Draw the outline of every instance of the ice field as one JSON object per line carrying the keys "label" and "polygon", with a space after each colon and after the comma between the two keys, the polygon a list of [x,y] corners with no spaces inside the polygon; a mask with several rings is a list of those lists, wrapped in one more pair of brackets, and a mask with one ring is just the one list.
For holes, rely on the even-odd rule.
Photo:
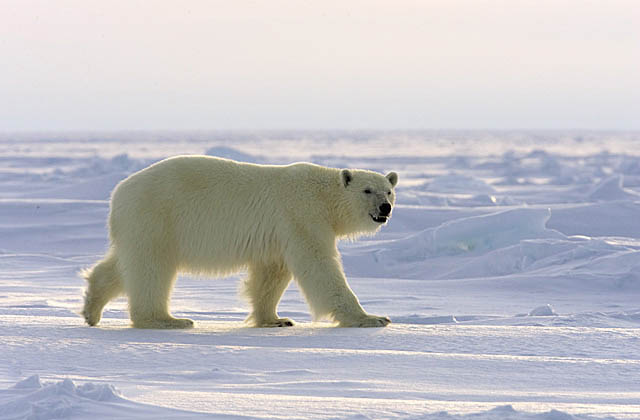
{"label": "ice field", "polygon": [[[324,419],[640,419],[640,132],[272,132],[161,132],[0,134],[0,419],[179,419],[202,418]],[[107,247],[106,220],[110,190],[126,176],[160,159],[177,154],[206,154],[259,163],[286,164],[297,161],[398,173],[397,204],[391,220],[376,236],[339,244],[349,282],[367,312],[391,317],[390,327],[379,329],[344,329],[311,320],[308,308],[293,282],[279,305],[279,314],[298,321],[293,328],[254,329],[243,326],[247,307],[238,294],[240,274],[222,279],[179,277],[172,299],[173,315],[197,320],[195,329],[181,331],[130,329],[124,298],[108,304],[100,327],[88,327],[79,315],[84,285],[77,272],[99,260]]]}

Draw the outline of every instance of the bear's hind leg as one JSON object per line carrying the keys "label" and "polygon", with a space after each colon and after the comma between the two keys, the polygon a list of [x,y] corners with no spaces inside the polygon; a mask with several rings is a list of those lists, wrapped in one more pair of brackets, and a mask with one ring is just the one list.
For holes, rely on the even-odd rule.
{"label": "bear's hind leg", "polygon": [[292,275],[282,262],[267,264],[252,264],[249,268],[248,276],[243,285],[243,293],[247,298],[252,307],[252,311],[246,321],[256,327],[280,327],[293,326],[294,322],[288,318],[280,318],[277,313],[276,308],[284,292],[291,281]]}
{"label": "bear's hind leg", "polygon": [[88,287],[85,293],[82,313],[88,325],[93,326],[97,325],[101,319],[103,309],[106,304],[123,292],[123,287],[120,276],[116,266],[116,256],[110,251],[105,258],[90,269],[81,273],[88,283]]}
{"label": "bear's hind leg", "polygon": [[158,263],[162,259],[154,259],[141,258],[128,265],[123,274],[124,287],[129,299],[129,307],[130,317],[134,327],[149,329],[176,329],[193,328],[194,322],[190,319],[182,318],[174,318],[169,311],[169,304],[171,293],[176,277],[176,270],[165,264],[158,266],[147,265],[139,266],[139,262],[154,261]]}

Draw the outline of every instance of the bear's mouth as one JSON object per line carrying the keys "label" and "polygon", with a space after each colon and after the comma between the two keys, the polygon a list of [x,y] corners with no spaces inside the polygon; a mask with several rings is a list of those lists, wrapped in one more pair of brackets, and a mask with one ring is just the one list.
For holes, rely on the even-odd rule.
{"label": "bear's mouth", "polygon": [[386,223],[388,219],[388,217],[386,216],[377,216],[370,214],[370,216],[374,222],[379,223]]}

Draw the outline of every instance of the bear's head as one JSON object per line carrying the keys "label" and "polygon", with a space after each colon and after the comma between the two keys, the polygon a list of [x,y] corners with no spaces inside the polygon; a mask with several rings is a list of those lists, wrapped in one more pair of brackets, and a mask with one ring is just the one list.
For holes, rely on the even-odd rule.
{"label": "bear's head", "polygon": [[349,216],[345,215],[348,220],[344,227],[346,236],[354,236],[358,234],[374,233],[390,219],[395,200],[395,193],[394,189],[398,181],[398,176],[394,171],[385,175],[365,170],[356,170],[342,169],[340,173],[341,182],[345,199],[349,208]]}

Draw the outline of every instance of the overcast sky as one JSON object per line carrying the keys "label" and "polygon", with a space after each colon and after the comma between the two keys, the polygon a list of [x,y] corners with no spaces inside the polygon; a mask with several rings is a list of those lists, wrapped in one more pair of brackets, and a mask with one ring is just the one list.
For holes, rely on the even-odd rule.
{"label": "overcast sky", "polygon": [[188,1],[0,0],[0,131],[88,129],[460,129],[640,129],[640,0],[534,0],[484,0],[360,1],[338,0]]}

